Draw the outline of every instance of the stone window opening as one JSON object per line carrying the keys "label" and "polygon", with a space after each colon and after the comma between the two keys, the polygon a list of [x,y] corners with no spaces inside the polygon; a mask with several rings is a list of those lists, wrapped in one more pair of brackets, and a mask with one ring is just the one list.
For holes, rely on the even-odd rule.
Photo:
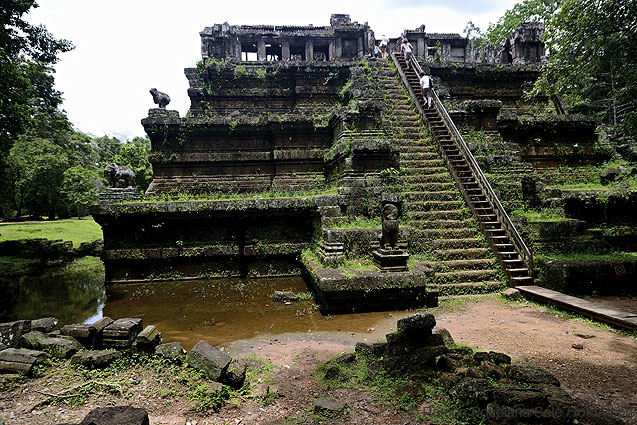
{"label": "stone window opening", "polygon": [[257,44],[255,43],[241,43],[241,50],[242,58],[240,58],[244,61],[256,61],[258,60],[257,55]]}
{"label": "stone window opening", "polygon": [[306,60],[305,51],[305,44],[290,44],[290,59],[293,60],[300,61],[304,61]]}
{"label": "stone window opening", "polygon": [[320,45],[316,45],[316,43],[313,47],[313,60],[316,61],[326,61],[331,59],[329,56],[329,46],[328,44]]}
{"label": "stone window opening", "polygon": [[266,60],[271,61],[278,61],[282,59],[282,44],[275,44],[267,43],[265,44],[266,50]]}

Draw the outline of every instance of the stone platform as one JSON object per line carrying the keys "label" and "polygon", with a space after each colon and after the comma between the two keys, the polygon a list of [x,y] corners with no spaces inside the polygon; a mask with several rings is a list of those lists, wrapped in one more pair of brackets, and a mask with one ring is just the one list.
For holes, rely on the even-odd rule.
{"label": "stone platform", "polygon": [[429,292],[426,284],[432,279],[434,272],[428,267],[417,264],[410,270],[401,272],[381,272],[375,267],[355,269],[341,267],[337,268],[329,268],[323,266],[310,256],[304,255],[302,259],[304,270],[304,277],[318,297],[324,314],[393,310],[433,306],[437,305],[437,292]]}
{"label": "stone platform", "polygon": [[298,257],[302,250],[310,245],[314,232],[314,221],[318,213],[319,206],[338,204],[339,198],[336,194],[301,198],[245,199],[233,200],[177,202],[148,202],[98,205],[92,211],[94,219],[102,226],[105,241],[102,256],[105,265],[106,283],[220,277],[297,276],[301,274]]}

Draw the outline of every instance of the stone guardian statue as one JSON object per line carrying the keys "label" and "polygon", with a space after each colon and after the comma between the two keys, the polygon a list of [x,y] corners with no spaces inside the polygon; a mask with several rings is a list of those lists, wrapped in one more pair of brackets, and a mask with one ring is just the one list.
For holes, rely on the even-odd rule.
{"label": "stone guardian statue", "polygon": [[153,98],[154,103],[159,105],[159,108],[164,109],[165,109],[168,104],[169,104],[171,100],[169,96],[165,93],[159,91],[155,88],[150,88],[150,92]]}

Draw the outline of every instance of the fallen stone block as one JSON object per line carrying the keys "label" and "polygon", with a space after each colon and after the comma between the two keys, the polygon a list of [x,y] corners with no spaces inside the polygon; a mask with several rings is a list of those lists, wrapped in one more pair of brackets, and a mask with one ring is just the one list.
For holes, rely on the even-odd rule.
{"label": "fallen stone block", "polygon": [[435,318],[433,314],[415,314],[398,320],[397,325],[397,330],[412,333],[419,333],[424,332],[431,335],[431,330],[435,327],[436,323]]}
{"label": "fallen stone block", "polygon": [[541,368],[532,366],[522,365],[512,365],[507,367],[507,377],[515,381],[531,384],[547,384],[556,386],[560,386],[559,380],[551,373]]}
{"label": "fallen stone block", "polygon": [[31,323],[31,331],[39,331],[45,333],[51,332],[54,328],[58,325],[59,321],[57,318],[52,317],[40,318],[42,319],[33,320]]}
{"label": "fallen stone block", "polygon": [[492,396],[495,402],[501,406],[523,408],[546,407],[548,406],[548,400],[545,394],[541,390],[533,388],[497,388],[492,390]]}
{"label": "fallen stone block", "polygon": [[445,328],[440,328],[433,331],[434,336],[435,335],[441,335],[443,340],[444,344],[448,346],[452,346],[455,345],[455,342],[449,331]]}
{"label": "fallen stone block", "polygon": [[149,419],[147,411],[141,408],[136,408],[129,406],[115,406],[111,407],[97,408],[90,411],[86,417],[77,425],[149,425]]}
{"label": "fallen stone block", "polygon": [[94,348],[97,333],[97,329],[93,325],[87,324],[72,324],[63,326],[60,330],[60,334],[66,336],[70,336],[74,338],[84,347],[88,349]]}
{"label": "fallen stone block", "polygon": [[127,338],[133,331],[137,334],[142,331],[142,318],[123,318],[116,320],[104,328],[104,336],[110,338],[118,338],[122,339]]}
{"label": "fallen stone block", "polygon": [[103,349],[103,330],[115,321],[109,317],[105,316],[100,319],[91,325],[96,329],[96,333],[94,346],[95,349]]}
{"label": "fallen stone block", "polygon": [[20,320],[18,321],[8,322],[4,323],[0,323],[0,343],[4,344],[11,347],[16,347],[18,344],[20,336],[31,331],[31,321],[27,320]]}
{"label": "fallen stone block", "polygon": [[120,349],[132,348],[131,347],[137,336],[142,329],[142,319],[138,318],[125,318],[117,320],[105,327],[102,333],[102,342],[105,347]]}
{"label": "fallen stone block", "polygon": [[511,357],[503,353],[491,351],[489,352],[476,352],[473,356],[475,360],[479,363],[486,361],[490,362],[497,365],[504,364],[511,364]]}
{"label": "fallen stone block", "polygon": [[346,403],[333,397],[325,396],[327,397],[320,397],[314,401],[314,409],[315,413],[338,413],[344,411]]}
{"label": "fallen stone block", "polygon": [[513,288],[509,288],[502,292],[502,294],[506,299],[513,300],[518,300],[523,298],[522,294],[521,293],[518,289]]}
{"label": "fallen stone block", "polygon": [[203,371],[211,380],[218,381],[227,368],[232,359],[228,354],[217,349],[204,341],[199,341],[188,354],[187,358],[188,364],[199,370]]}
{"label": "fallen stone block", "polygon": [[20,348],[7,348],[7,349],[0,351],[0,371],[13,373],[17,373],[21,372],[29,374],[34,366],[41,361],[47,358],[48,354],[44,352],[35,350]]}
{"label": "fallen stone block", "polygon": [[465,377],[451,387],[449,393],[458,399],[467,404],[484,408],[491,399],[491,393],[493,388],[487,379]]}
{"label": "fallen stone block", "polygon": [[138,335],[132,347],[133,351],[137,352],[148,353],[153,353],[156,347],[160,344],[162,339],[162,335],[155,326],[149,325]]}
{"label": "fallen stone block", "polygon": [[36,350],[48,351],[52,356],[60,358],[68,358],[77,352],[83,349],[82,345],[72,337],[50,337],[39,331],[32,331],[21,336],[20,341],[20,345],[25,348]]}
{"label": "fallen stone block", "polygon": [[165,358],[172,360],[179,360],[183,358],[186,354],[186,350],[182,346],[180,342],[169,342],[171,343],[162,344],[158,345],[155,349],[155,353]]}
{"label": "fallen stone block", "polygon": [[227,368],[225,372],[221,378],[221,382],[229,386],[234,389],[238,389],[242,387],[245,381],[247,365],[246,361],[241,359],[232,359]]}
{"label": "fallen stone block", "polygon": [[79,364],[88,368],[100,368],[108,366],[112,361],[122,356],[120,351],[102,350],[91,350],[78,353],[72,356],[71,361],[72,364]]}

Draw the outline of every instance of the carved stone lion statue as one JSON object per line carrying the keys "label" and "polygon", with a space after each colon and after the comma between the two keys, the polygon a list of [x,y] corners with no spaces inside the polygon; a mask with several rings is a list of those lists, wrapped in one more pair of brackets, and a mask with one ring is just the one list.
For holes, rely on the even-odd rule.
{"label": "carved stone lion statue", "polygon": [[121,167],[114,163],[111,163],[105,166],[104,173],[105,175],[110,177],[113,187],[116,188],[120,187],[118,182],[123,179],[127,185],[124,187],[131,187],[133,178],[134,178],[135,174],[130,168],[126,167]]}
{"label": "carved stone lion statue", "polygon": [[380,236],[380,244],[381,248],[390,249],[398,249],[399,229],[398,217],[399,213],[398,209],[395,204],[388,203],[382,209],[382,233]]}
{"label": "carved stone lion statue", "polygon": [[165,93],[159,91],[155,88],[150,88],[150,92],[153,98],[154,103],[159,105],[160,108],[165,109],[165,107],[169,104],[171,100],[169,96]]}

